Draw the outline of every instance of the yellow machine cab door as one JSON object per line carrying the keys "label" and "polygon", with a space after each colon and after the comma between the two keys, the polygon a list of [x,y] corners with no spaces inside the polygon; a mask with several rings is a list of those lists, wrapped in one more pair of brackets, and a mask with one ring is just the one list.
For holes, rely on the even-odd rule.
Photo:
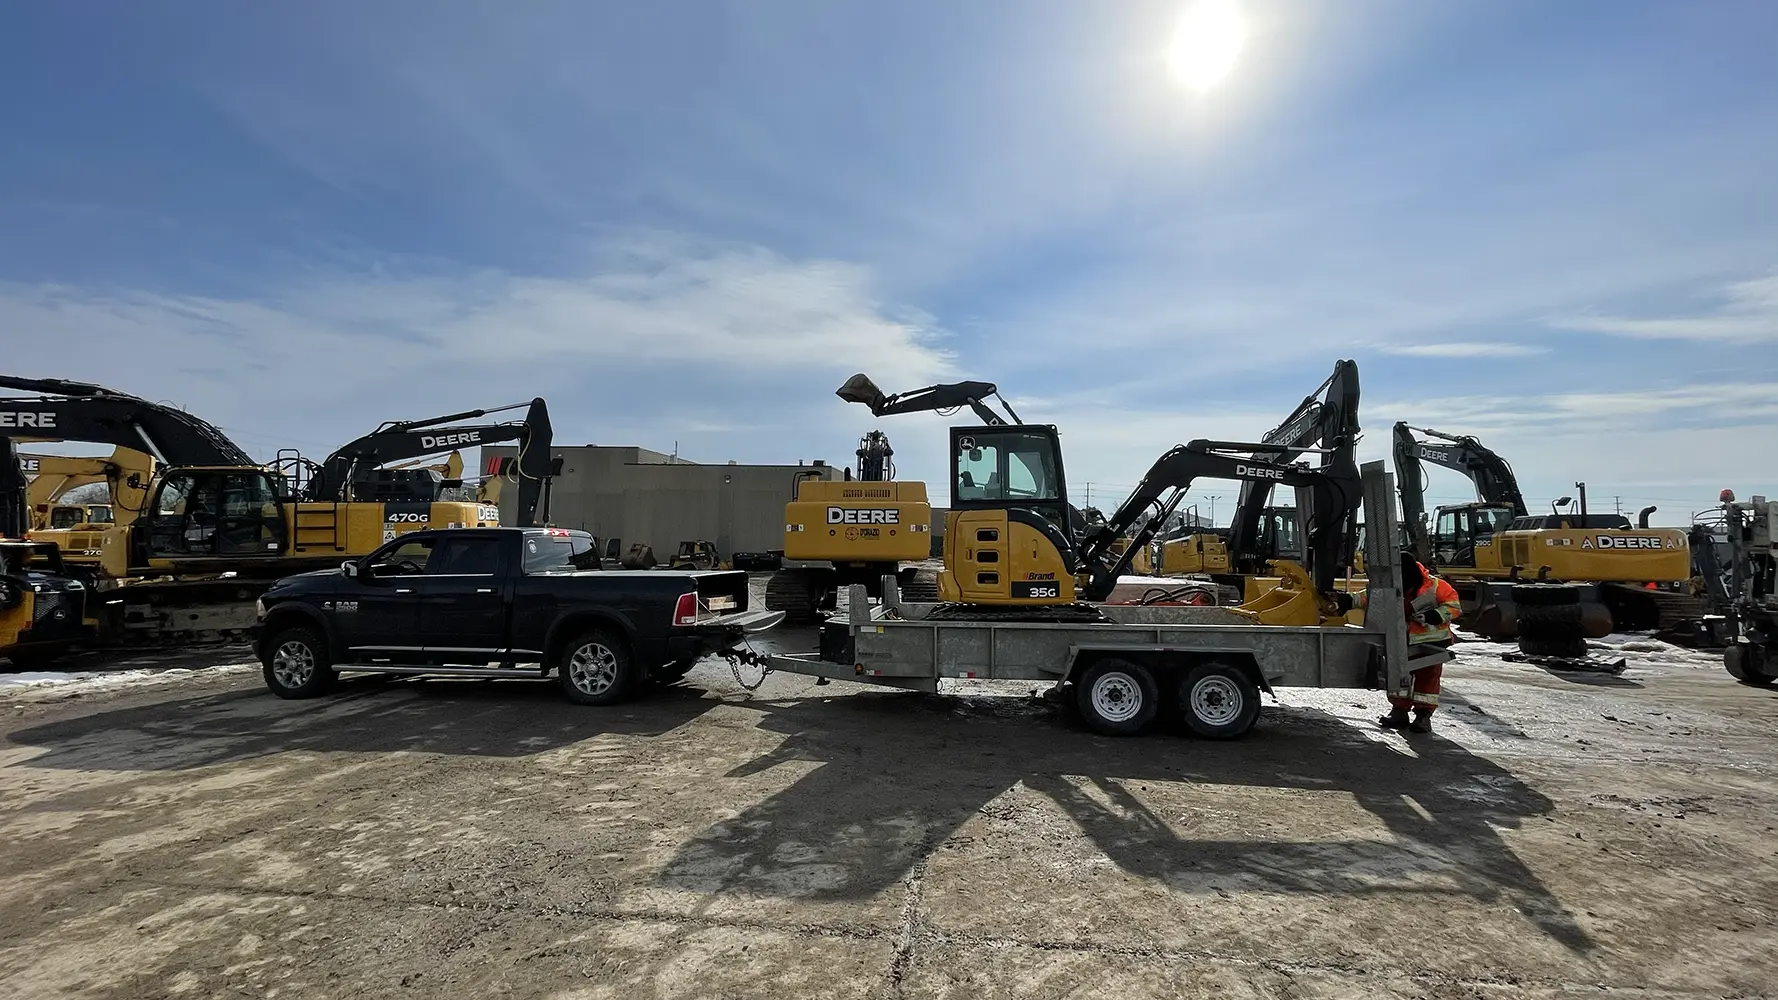
{"label": "yellow machine cab door", "polygon": [[971,603],[1047,604],[1073,602],[1076,553],[1059,442],[1055,428],[1044,424],[950,428],[953,459],[952,510],[947,528],[946,580],[940,580],[947,599]]}

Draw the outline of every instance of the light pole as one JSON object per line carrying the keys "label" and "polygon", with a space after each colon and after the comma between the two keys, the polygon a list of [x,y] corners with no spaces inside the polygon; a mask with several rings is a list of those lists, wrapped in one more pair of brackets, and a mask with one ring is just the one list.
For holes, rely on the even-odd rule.
{"label": "light pole", "polygon": [[1220,498],[1216,495],[1212,495],[1208,497],[1210,504],[1210,526],[1214,529],[1217,524],[1215,512],[1215,507],[1216,501]]}

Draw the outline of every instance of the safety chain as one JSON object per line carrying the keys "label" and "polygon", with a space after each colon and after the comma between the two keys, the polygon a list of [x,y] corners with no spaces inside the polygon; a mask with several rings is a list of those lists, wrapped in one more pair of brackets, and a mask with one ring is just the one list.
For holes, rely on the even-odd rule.
{"label": "safety chain", "polygon": [[[729,649],[720,651],[719,655],[728,660],[732,673],[737,684],[750,693],[762,686],[766,678],[772,671],[769,665],[769,658],[754,651],[750,647],[745,649]],[[761,671],[759,679],[750,685],[742,678],[741,667],[743,663],[760,667]]]}

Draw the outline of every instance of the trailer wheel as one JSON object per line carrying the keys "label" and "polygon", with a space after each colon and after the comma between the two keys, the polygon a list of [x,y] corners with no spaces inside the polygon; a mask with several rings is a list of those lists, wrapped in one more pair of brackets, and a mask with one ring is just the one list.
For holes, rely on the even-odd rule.
{"label": "trailer wheel", "polygon": [[321,696],[331,690],[337,680],[337,674],[332,668],[330,652],[324,639],[312,628],[304,626],[292,626],[276,634],[266,646],[263,675],[268,688],[279,698],[298,699]]}
{"label": "trailer wheel", "polygon": [[626,643],[607,629],[595,629],[582,634],[564,648],[557,668],[559,681],[567,700],[582,705],[610,705],[623,700],[638,684],[638,671]]}
{"label": "trailer wheel", "polygon": [[1247,672],[1228,664],[1212,662],[1202,664],[1191,670],[1179,684],[1177,690],[1180,712],[1194,734],[1209,739],[1230,739],[1239,737],[1250,731],[1257,721],[1261,707],[1260,690]]}
{"label": "trailer wheel", "polygon": [[1158,689],[1150,671],[1141,665],[1119,658],[1100,659],[1085,670],[1075,685],[1077,707],[1084,723],[1095,732],[1115,736],[1134,735],[1151,722],[1159,709]]}

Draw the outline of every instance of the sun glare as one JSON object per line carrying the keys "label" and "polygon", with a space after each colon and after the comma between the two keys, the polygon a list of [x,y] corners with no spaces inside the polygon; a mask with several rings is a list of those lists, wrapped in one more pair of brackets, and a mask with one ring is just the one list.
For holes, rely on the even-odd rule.
{"label": "sun glare", "polygon": [[1239,59],[1247,37],[1247,23],[1233,0],[1194,0],[1182,15],[1169,49],[1169,64],[1175,77],[1192,90],[1202,93],[1212,90],[1229,76]]}

